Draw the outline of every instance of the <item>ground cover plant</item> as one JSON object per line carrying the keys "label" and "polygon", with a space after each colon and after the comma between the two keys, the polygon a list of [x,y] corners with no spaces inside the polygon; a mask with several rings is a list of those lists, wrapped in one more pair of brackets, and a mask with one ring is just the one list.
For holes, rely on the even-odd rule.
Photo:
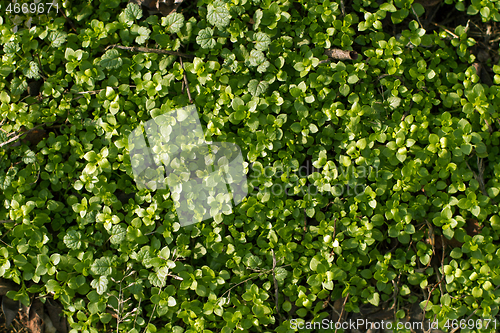
{"label": "ground cover plant", "polygon": [[[34,331],[41,328],[42,311],[52,314],[61,311],[65,319],[53,316],[52,321],[60,332],[295,332],[298,326],[327,321],[332,324],[355,318],[399,320],[437,321],[442,331],[493,332],[500,301],[499,231],[500,171],[499,141],[500,73],[498,50],[500,1],[354,0],[337,1],[237,0],[158,2],[109,0],[101,1],[39,3],[1,1],[0,126],[0,293],[5,300],[21,301],[21,320]],[[191,103],[197,107],[207,141],[232,142],[242,148],[250,194],[233,212],[181,229],[169,189],[137,190],[130,162],[128,136],[140,123]],[[7,320],[18,312],[16,301],[10,311],[2,307]]]}

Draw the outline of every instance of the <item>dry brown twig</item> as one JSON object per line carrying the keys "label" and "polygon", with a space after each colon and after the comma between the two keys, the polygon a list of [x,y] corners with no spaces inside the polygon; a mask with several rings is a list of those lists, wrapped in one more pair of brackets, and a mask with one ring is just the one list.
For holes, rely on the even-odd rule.
{"label": "dry brown twig", "polygon": [[77,32],[76,28],[73,22],[67,17],[62,8],[61,6],[59,9],[59,11],[68,22],[70,25],[72,29],[76,34]]}
{"label": "dry brown twig", "polygon": [[142,47],[129,47],[116,44],[115,44],[107,46],[104,50],[105,51],[115,48],[131,51],[136,52],[150,53],[163,54],[175,55],[178,56],[191,59],[195,59],[193,58],[196,56],[174,51],[169,51],[165,50],[157,49]]}
{"label": "dry brown twig", "polygon": [[346,297],[345,298],[343,303],[341,312],[338,320],[336,325],[335,326],[336,328],[334,333],[337,333],[338,329],[340,326],[340,322],[342,319],[345,308],[346,303],[349,297],[350,293],[347,293]]}
{"label": "dry brown twig", "polygon": [[187,79],[187,75],[183,65],[182,57],[179,57],[180,61],[181,67],[183,70],[183,87],[187,88],[186,89],[189,100],[189,101],[192,105],[193,101],[190,93],[189,84]]}
{"label": "dry brown twig", "polygon": [[[9,140],[2,143],[0,143],[0,148],[1,148],[6,145],[15,141],[16,141],[24,135],[29,133],[35,130],[35,129],[48,124],[49,123],[45,123],[36,126],[30,129],[29,130],[19,134],[10,139]],[[6,149],[9,147],[5,148]]]}
{"label": "dry brown twig", "polygon": [[455,38],[459,38],[459,36],[458,36],[452,32],[450,30],[439,24],[434,22],[431,22],[435,25],[442,29]]}
{"label": "dry brown twig", "polygon": [[440,281],[436,283],[430,291],[427,297],[427,301],[424,307],[423,312],[422,323],[422,327],[424,327],[425,317],[425,316],[427,309],[428,304],[433,291],[435,290],[437,286],[441,284],[444,279],[445,275],[443,273],[443,275],[440,280]]}

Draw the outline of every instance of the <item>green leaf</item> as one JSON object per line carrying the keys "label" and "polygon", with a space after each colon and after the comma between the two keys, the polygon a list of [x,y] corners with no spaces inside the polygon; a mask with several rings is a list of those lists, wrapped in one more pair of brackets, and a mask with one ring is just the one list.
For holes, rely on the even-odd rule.
{"label": "green leaf", "polygon": [[239,97],[235,97],[232,102],[231,104],[233,109],[236,111],[241,109],[245,104],[243,100]]}
{"label": "green leaf", "polygon": [[80,231],[72,230],[68,230],[64,236],[63,241],[66,246],[71,249],[76,250],[80,249],[82,245],[82,234]]}
{"label": "green leaf", "polygon": [[195,291],[197,295],[201,297],[205,297],[207,294],[207,292],[206,287],[200,284],[198,284]]}
{"label": "green leaf", "polygon": [[184,25],[184,19],[185,21],[183,14],[175,12],[174,12],[165,17],[163,17],[161,21],[162,26],[165,26],[168,31],[173,34],[176,33],[180,32],[180,31]]}
{"label": "green leaf", "polygon": [[106,276],[100,276],[99,279],[95,279],[92,281],[91,282],[91,287],[95,289],[100,296],[106,292],[108,284],[108,280]]}
{"label": "green leaf", "polygon": [[51,42],[51,47],[55,48],[59,48],[62,44],[66,42],[67,35],[66,33],[59,30],[51,30],[48,37],[49,42]]}
{"label": "green leaf", "polygon": [[136,37],[135,41],[139,44],[144,44],[149,38],[149,36],[151,31],[147,28],[142,26],[137,29],[137,33],[140,35]]}
{"label": "green leaf", "polygon": [[321,262],[315,257],[313,257],[310,262],[309,266],[312,271],[316,271],[319,264],[320,266]]}
{"label": "green leaf", "polygon": [[6,54],[15,54],[15,53],[20,51],[21,49],[21,48],[18,43],[13,42],[9,42],[4,45],[3,49]]}
{"label": "green leaf", "polygon": [[259,81],[255,79],[252,79],[248,84],[248,90],[252,96],[257,97],[266,92],[268,88],[268,83],[265,81]]}
{"label": "green leaf", "polygon": [[246,59],[245,63],[250,66],[257,66],[264,62],[265,61],[265,57],[262,51],[254,50],[253,49],[250,53],[249,57]]}
{"label": "green leaf", "polygon": [[341,86],[339,90],[340,92],[343,96],[347,96],[349,94],[350,90],[350,89],[349,85],[345,84],[344,84],[342,85]]}
{"label": "green leaf", "polygon": [[233,113],[234,117],[237,121],[240,121],[246,118],[246,112],[242,110],[239,110]]}
{"label": "green leaf", "polygon": [[392,96],[387,99],[387,100],[391,109],[395,109],[395,108],[399,107],[400,103],[401,103],[401,99],[398,97]]}
{"label": "green leaf", "polygon": [[207,28],[200,30],[197,37],[196,36],[196,41],[202,48],[209,49],[214,48],[217,43],[213,37],[214,32],[212,28]]}
{"label": "green leaf", "polygon": [[412,5],[414,10],[417,15],[418,16],[422,16],[425,12],[425,8],[419,3],[413,3]]}
{"label": "green leaf", "polygon": [[99,258],[95,260],[92,264],[90,268],[92,273],[96,275],[103,275],[107,276],[112,274],[112,265],[111,260],[110,258],[106,256],[106,257]]}
{"label": "green leaf", "polygon": [[257,32],[254,36],[255,45],[255,49],[261,51],[266,51],[268,48],[271,42],[271,38],[265,33],[261,32]]}
{"label": "green leaf", "polygon": [[29,64],[29,65],[30,66],[23,70],[24,74],[29,78],[37,80],[40,78],[39,72],[39,68],[37,63],[33,61],[32,60]]}
{"label": "green leaf", "polygon": [[353,74],[349,75],[348,79],[348,83],[350,84],[354,84],[358,82],[359,80],[358,76],[356,74]]}
{"label": "green leaf", "polygon": [[137,4],[130,2],[129,2],[125,10],[125,20],[128,22],[134,22],[135,20],[139,20],[142,16],[143,15],[142,10]]}
{"label": "green leaf", "polygon": [[220,29],[225,27],[229,24],[231,17],[230,13],[226,6],[225,2],[217,0],[207,5],[207,19],[209,23],[219,28]]}
{"label": "green leaf", "polygon": [[126,237],[126,229],[123,224],[116,224],[118,225],[113,225],[111,229],[111,233],[110,242],[113,244],[117,245],[124,241]]}
{"label": "green leaf", "polygon": [[25,92],[28,86],[28,85],[25,79],[22,79],[18,77],[16,77],[12,79],[10,88],[13,95],[20,95]]}
{"label": "green leaf", "polygon": [[253,269],[255,269],[259,268],[262,263],[262,260],[258,257],[254,255],[249,255],[245,257],[244,261],[243,261],[245,265]]}
{"label": "green leaf", "polygon": [[372,305],[377,306],[379,305],[380,300],[380,296],[378,292],[373,292],[375,293],[370,294],[367,299]]}
{"label": "green leaf", "polygon": [[281,267],[277,267],[275,270],[275,272],[276,280],[280,282],[284,281],[288,274],[288,272],[285,268]]}
{"label": "green leaf", "polygon": [[493,215],[490,219],[490,221],[491,225],[494,230],[500,230],[500,216],[496,215]]}
{"label": "green leaf", "polygon": [[35,162],[36,161],[36,157],[34,152],[31,150],[27,150],[24,154],[22,158],[22,159],[25,164],[31,164]]}
{"label": "green leaf", "polygon": [[148,279],[153,286],[160,288],[164,287],[166,284],[166,276],[163,276],[157,272],[151,272],[148,277]]}
{"label": "green leaf", "polygon": [[9,65],[4,65],[0,66],[0,75],[4,77],[7,77],[14,69],[14,67]]}
{"label": "green leaf", "polygon": [[300,133],[302,130],[302,125],[301,127],[300,123],[296,122],[297,123],[293,123],[291,126],[292,131],[296,133]]}
{"label": "green leaf", "polygon": [[450,255],[452,258],[457,259],[458,259],[462,257],[462,250],[459,248],[455,248],[451,251]]}
{"label": "green leaf", "polygon": [[110,69],[114,68],[118,68],[122,66],[123,62],[119,55],[120,55],[118,50],[116,49],[110,49],[103,54],[100,61],[100,65],[103,67]]}
{"label": "green leaf", "polygon": [[391,3],[382,3],[384,4],[380,5],[380,9],[386,11],[392,12],[396,12],[397,10],[397,8]]}
{"label": "green leaf", "polygon": [[470,211],[471,211],[472,214],[476,217],[478,217],[480,215],[481,209],[478,205],[476,205],[472,207]]}
{"label": "green leaf", "polygon": [[90,151],[88,152],[84,155],[84,159],[90,162],[95,162],[97,159],[97,155],[94,151]]}
{"label": "green leaf", "polygon": [[315,215],[315,209],[311,207],[312,208],[307,208],[306,211],[306,215],[311,218]]}

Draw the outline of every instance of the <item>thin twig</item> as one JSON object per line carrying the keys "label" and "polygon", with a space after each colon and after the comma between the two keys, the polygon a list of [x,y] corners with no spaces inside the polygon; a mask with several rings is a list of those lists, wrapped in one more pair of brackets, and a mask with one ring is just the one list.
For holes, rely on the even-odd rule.
{"label": "thin twig", "polygon": [[72,29],[76,34],[77,32],[76,28],[73,22],[67,17],[62,9],[62,7],[60,7],[59,10],[59,12],[63,15],[70,25]]}
{"label": "thin twig", "polygon": [[4,243],[5,245],[11,248],[13,248],[13,247],[5,242],[1,239],[0,238],[0,242]]}
{"label": "thin twig", "polygon": [[275,254],[274,249],[271,249],[273,260],[273,278],[275,290],[275,303],[277,312],[280,318],[280,325],[283,320],[282,316],[279,309],[279,294],[278,283],[276,277],[275,268],[276,270],[276,258]]}
{"label": "thin twig", "polygon": [[[428,231],[428,235],[431,243],[433,255],[435,255],[435,236],[433,228],[431,223],[429,223],[427,219],[425,219],[426,225],[427,223]],[[429,262],[430,264],[430,259]]]}
{"label": "thin twig", "polygon": [[196,56],[174,51],[169,51],[165,50],[157,49],[142,47],[128,47],[120,45],[114,44],[106,47],[104,51],[115,48],[131,51],[136,52],[152,53],[163,54],[175,55],[186,58],[192,59]]}
{"label": "thin twig", "polygon": [[346,297],[345,298],[343,303],[341,312],[338,320],[336,325],[335,326],[336,328],[334,333],[336,333],[338,329],[341,325],[339,325],[341,320],[342,319],[345,308],[346,303],[350,293],[347,293]]}
{"label": "thin twig", "polygon": [[47,76],[44,72],[42,66],[40,58],[39,53],[36,53],[36,55],[38,59],[39,66],[39,70],[41,73],[42,78],[46,80],[47,80]]}
{"label": "thin twig", "polygon": [[304,232],[307,232],[307,217],[306,212],[304,207]]}
{"label": "thin twig", "polygon": [[[483,164],[483,159],[476,155],[477,159],[477,165],[479,174],[477,174],[472,170],[467,161],[465,161],[466,164],[469,169],[473,173],[474,177],[478,182],[480,186],[481,191],[484,196],[488,197],[488,195],[485,187],[484,178],[484,174],[485,168]],[[496,202],[494,200],[490,199],[491,202],[496,206]]]}
{"label": "thin twig", "polygon": [[[444,269],[444,265],[445,249],[446,251],[443,235],[440,235],[442,247],[442,251],[441,266],[441,270],[444,277],[445,275]],[[441,284],[440,287],[441,293],[443,293]]]}
{"label": "thin twig", "polygon": [[[228,293],[233,289],[242,284],[248,281],[260,276],[264,274],[267,274],[273,270],[271,268],[270,270],[264,271],[260,273],[259,274],[252,277],[246,279],[236,284],[230,288],[225,292],[224,292],[220,298],[221,298]],[[281,267],[286,267],[292,265],[290,264],[286,264],[288,265],[280,266]]]}
{"label": "thin twig", "polygon": [[29,133],[36,129],[37,128],[45,125],[48,123],[43,123],[45,124],[41,124],[34,127],[29,130],[19,134],[12,138],[7,141],[4,142],[0,144],[0,148],[1,148],[6,145],[17,140],[24,135]]}
{"label": "thin twig", "polygon": [[[332,239],[334,245],[335,244],[336,230],[336,226],[337,218],[335,218],[334,223],[334,227]],[[334,253],[335,247],[336,246],[334,246],[330,254],[330,257],[332,257]]]}
{"label": "thin twig", "polygon": [[443,275],[439,282],[435,284],[431,290],[428,295],[426,304],[425,305],[423,310],[422,327],[423,327],[425,321],[425,317],[427,306],[430,300],[432,293],[436,288],[437,286],[441,284],[441,283],[444,279],[445,275],[443,273]]}
{"label": "thin twig", "polygon": [[183,64],[182,57],[178,58],[180,59],[181,68],[183,69],[183,79],[184,85],[182,85],[186,87],[186,90],[188,95],[189,101],[191,104],[193,103],[192,98],[191,96],[188,82],[187,77],[186,71],[184,69]]}
{"label": "thin twig", "polygon": [[389,74],[383,74],[379,76],[376,79],[376,81],[378,81],[383,78],[389,76],[395,77],[396,78],[400,80],[403,85],[405,84],[405,79],[402,77],[397,75]]}
{"label": "thin twig", "polygon": [[431,22],[435,25],[439,27],[451,35],[455,38],[459,38],[459,36],[458,36],[443,26],[437,23],[433,22]]}
{"label": "thin twig", "polygon": [[416,12],[412,4],[411,6],[412,10],[415,16],[416,17],[419,24],[422,29],[425,29],[421,22],[420,21],[419,17]]}

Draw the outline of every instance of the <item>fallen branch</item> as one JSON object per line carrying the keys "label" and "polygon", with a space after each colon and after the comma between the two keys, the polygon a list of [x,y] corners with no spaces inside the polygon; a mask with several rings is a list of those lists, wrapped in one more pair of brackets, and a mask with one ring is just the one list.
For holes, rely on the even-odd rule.
{"label": "fallen branch", "polygon": [[161,54],[165,54],[174,55],[186,58],[192,59],[196,56],[192,55],[186,54],[180,52],[157,49],[142,47],[130,47],[114,44],[108,46],[103,50],[106,51],[115,48],[131,51],[136,52],[152,53]]}

